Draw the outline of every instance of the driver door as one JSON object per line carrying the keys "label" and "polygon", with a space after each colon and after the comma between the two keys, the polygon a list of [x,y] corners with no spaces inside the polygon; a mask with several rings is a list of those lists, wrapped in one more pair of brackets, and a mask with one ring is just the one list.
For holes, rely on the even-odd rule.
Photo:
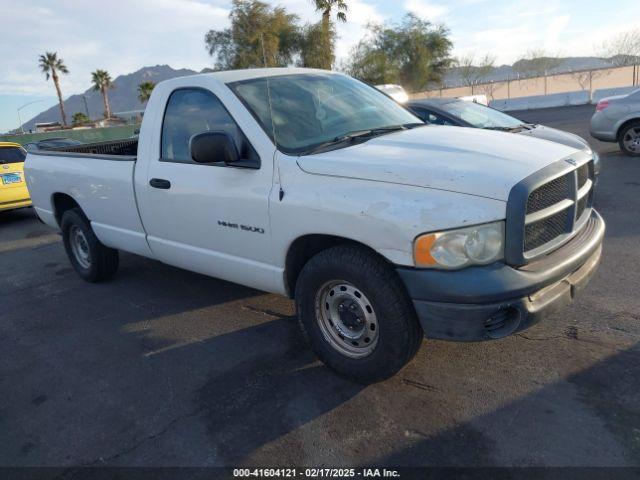
{"label": "driver door", "polygon": [[[145,183],[140,194],[141,213],[150,247],[156,257],[163,262],[190,270],[267,290],[273,290],[276,269],[270,263],[271,255],[268,205],[272,182],[272,159],[261,159],[234,119],[217,96],[205,88],[179,88],[170,93],[162,119],[160,156],[149,160]],[[206,131],[225,131],[231,135],[244,159],[252,160],[253,168],[240,168],[220,162],[209,164],[199,164],[190,159],[189,142],[191,137]]]}

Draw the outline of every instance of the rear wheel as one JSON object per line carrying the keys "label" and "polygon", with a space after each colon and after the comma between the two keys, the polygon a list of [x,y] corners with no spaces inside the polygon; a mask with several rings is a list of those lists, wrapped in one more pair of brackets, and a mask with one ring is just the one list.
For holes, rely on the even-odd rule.
{"label": "rear wheel", "polygon": [[65,249],[71,263],[78,274],[85,280],[91,282],[98,282],[111,278],[118,269],[119,261],[118,251],[105,246],[96,237],[88,220],[79,208],[75,208],[65,212],[62,217],[61,226]]}
{"label": "rear wheel", "polygon": [[361,383],[371,383],[391,377],[410,361],[420,347],[422,334],[413,306],[393,268],[380,258],[359,246],[343,245],[320,252],[307,263],[300,274],[296,286],[296,306],[301,327],[311,346],[325,364],[343,376]]}
{"label": "rear wheel", "polygon": [[626,154],[632,156],[640,156],[640,121],[636,121],[624,127],[621,131],[619,137],[619,145],[621,150]]}

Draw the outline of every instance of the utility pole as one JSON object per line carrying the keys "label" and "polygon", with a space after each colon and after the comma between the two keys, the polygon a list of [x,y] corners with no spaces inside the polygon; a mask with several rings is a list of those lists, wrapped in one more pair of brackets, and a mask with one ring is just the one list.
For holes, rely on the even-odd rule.
{"label": "utility pole", "polygon": [[262,52],[263,58],[264,68],[267,68],[268,66],[266,56],[266,54],[264,42],[264,35],[261,33],[260,37],[261,41]]}
{"label": "utility pole", "polygon": [[85,95],[82,95],[83,100],[85,109],[86,116],[90,119],[89,111],[88,109],[87,100]]}
{"label": "utility pole", "polygon": [[37,103],[45,101],[43,100],[34,100],[36,101],[29,102],[21,106],[17,109],[17,111],[19,122],[19,127],[22,135],[25,133],[23,128],[22,123],[20,112],[22,109],[28,106]]}

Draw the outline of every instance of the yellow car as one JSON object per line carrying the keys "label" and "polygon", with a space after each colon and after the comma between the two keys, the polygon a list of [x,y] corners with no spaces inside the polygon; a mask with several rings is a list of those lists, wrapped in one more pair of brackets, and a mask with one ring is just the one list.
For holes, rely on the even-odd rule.
{"label": "yellow car", "polygon": [[24,175],[24,163],[26,156],[26,150],[16,143],[6,142],[0,142],[0,211],[15,209],[30,206],[31,202]]}

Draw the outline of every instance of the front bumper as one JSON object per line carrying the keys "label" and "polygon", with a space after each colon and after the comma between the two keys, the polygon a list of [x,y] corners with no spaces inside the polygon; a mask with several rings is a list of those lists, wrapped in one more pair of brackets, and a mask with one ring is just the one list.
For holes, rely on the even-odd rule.
{"label": "front bumper", "polygon": [[598,266],[601,254],[605,223],[594,209],[587,225],[570,241],[549,255],[516,269],[503,263],[452,271],[398,268],[398,272],[408,291],[423,329],[427,337],[458,341],[474,341],[501,338],[527,328],[559,308],[571,302],[579,290],[586,285]]}
{"label": "front bumper", "polygon": [[30,198],[22,199],[11,201],[4,202],[0,202],[0,211],[12,210],[31,206],[32,202]]}

